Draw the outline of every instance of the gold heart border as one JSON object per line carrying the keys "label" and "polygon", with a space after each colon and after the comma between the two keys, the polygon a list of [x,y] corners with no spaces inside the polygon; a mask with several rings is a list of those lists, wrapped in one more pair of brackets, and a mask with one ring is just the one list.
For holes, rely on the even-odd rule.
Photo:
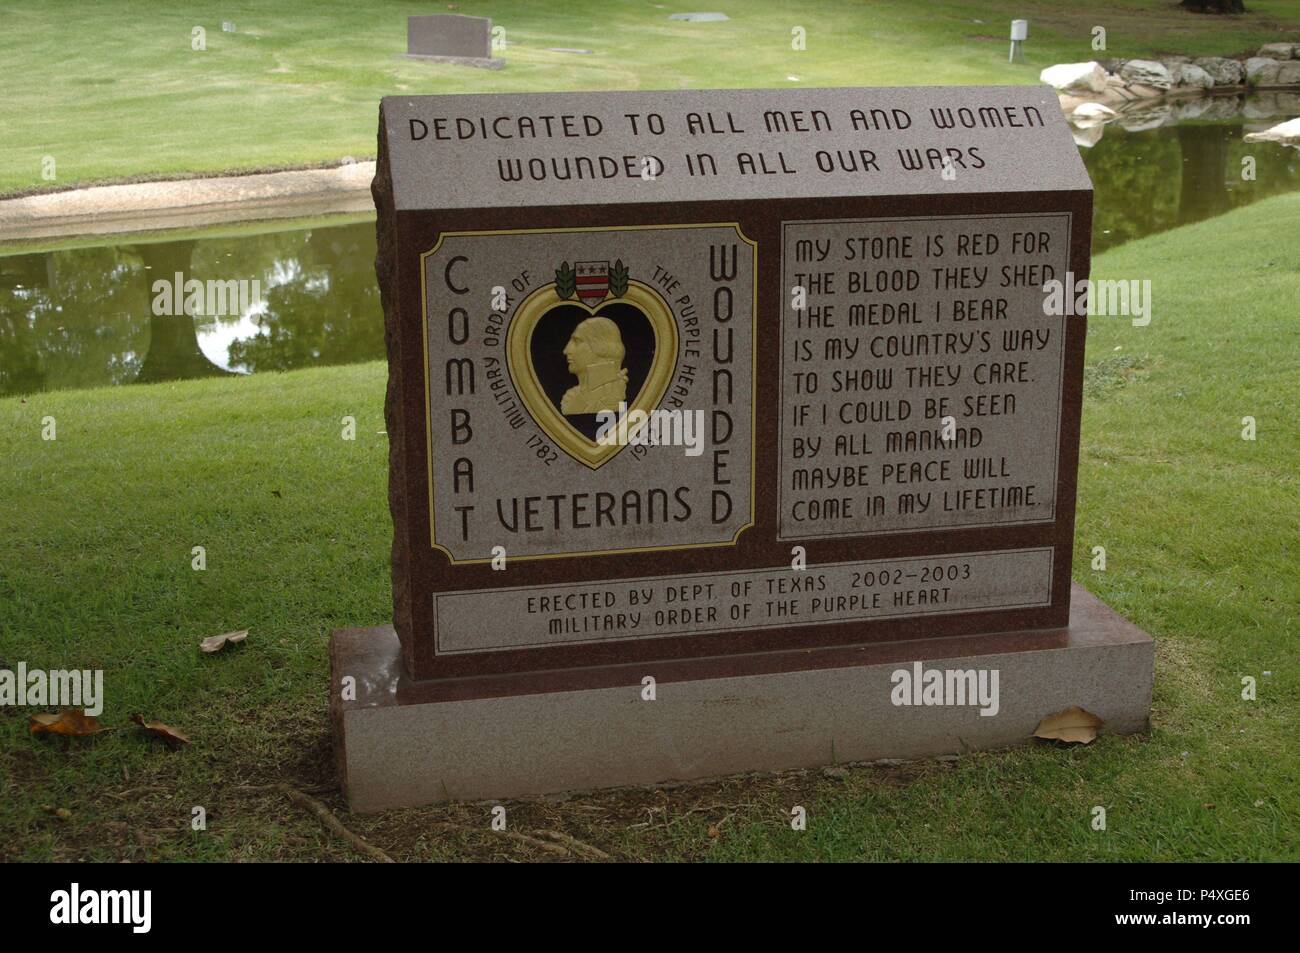
{"label": "gold heart border", "polygon": [[638,409],[646,415],[626,430],[629,438],[645,425],[650,411],[657,407],[667,390],[678,361],[678,329],[671,307],[649,286],[632,278],[624,295],[605,298],[592,308],[577,298],[559,298],[553,282],[534,291],[519,304],[507,330],[507,367],[521,401],[542,430],[567,454],[595,471],[614,457],[626,445],[619,442],[601,444],[589,439],[570,424],[552,403],[537,377],[531,354],[532,335],[543,316],[558,305],[574,305],[594,316],[610,304],[627,303],[641,311],[650,322],[655,338],[654,356],[647,377],[620,422]]}

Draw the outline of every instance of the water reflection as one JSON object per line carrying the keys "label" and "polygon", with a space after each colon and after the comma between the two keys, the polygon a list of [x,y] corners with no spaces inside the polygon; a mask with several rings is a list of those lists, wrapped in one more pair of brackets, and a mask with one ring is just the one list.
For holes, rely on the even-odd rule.
{"label": "water reflection", "polygon": [[[155,314],[150,306],[148,345],[134,381],[138,384],[228,374],[229,370],[213,362],[199,347],[196,323],[198,319],[188,315]],[[131,281],[139,281],[145,301],[152,302],[151,285],[156,278],[179,274],[191,276],[197,239],[140,246],[136,254],[143,267],[127,269]]]}
{"label": "water reflection", "polygon": [[[0,395],[168,380],[368,361],[384,357],[382,318],[373,268],[375,245],[373,221],[152,243],[131,242],[32,254],[0,255]],[[1104,134],[1082,152],[1095,187],[1094,251],[1221,213],[1274,194],[1300,189],[1300,151],[1271,144],[1243,144],[1243,133],[1271,123],[1247,111],[1230,119],[1144,122],[1139,115],[1106,125]],[[262,300],[240,312],[218,316],[152,315],[152,282],[178,273],[201,280],[258,279]],[[1254,157],[1255,179],[1242,179],[1242,158]]]}
{"label": "water reflection", "polygon": [[[0,257],[0,394],[160,381],[358,362],[384,357],[382,318],[373,267],[375,243],[373,222],[360,223],[153,243],[132,243]],[[153,283],[179,274],[199,280],[259,280],[262,299],[245,310],[219,315],[153,315]]]}
{"label": "water reflection", "polygon": [[[1188,122],[1135,132],[1113,125],[1107,126],[1104,137],[1082,155],[1094,185],[1093,252],[1097,253],[1125,242],[1181,225],[1200,221],[1275,194],[1300,190],[1300,151],[1269,143],[1244,144],[1242,135],[1259,125],[1238,120],[1227,122]],[[1242,159],[1252,157],[1254,179],[1244,179]]]}

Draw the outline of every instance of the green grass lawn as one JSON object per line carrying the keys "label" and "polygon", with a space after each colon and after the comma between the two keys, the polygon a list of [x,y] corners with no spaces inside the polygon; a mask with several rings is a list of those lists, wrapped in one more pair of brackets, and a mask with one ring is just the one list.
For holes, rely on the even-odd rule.
{"label": "green grass lawn", "polygon": [[[1162,53],[1221,54],[1252,52],[1269,39],[1300,38],[1300,10],[1293,0],[1251,0],[1247,16],[1224,18],[1186,13],[1170,0],[1098,0],[1089,3],[1031,0],[820,0],[795,6],[773,0],[719,0],[708,7],[729,14],[727,23],[669,22],[670,5],[636,0],[468,0],[455,5],[458,13],[489,16],[506,31],[506,68],[498,72],[404,60],[406,15],[446,12],[444,4],[398,3],[370,4],[346,0],[269,4],[243,0],[190,2],[183,10],[145,0],[43,0],[39,3],[0,2],[0,56],[5,82],[0,130],[0,194],[113,180],[315,164],[374,155],[378,101],[381,95],[593,89],[1036,83],[1040,68],[1053,63]],[[1031,26],[1025,64],[1006,64],[1011,18],[1028,17]],[[191,31],[198,25],[206,30],[206,50],[191,50]],[[1092,27],[1107,29],[1107,49],[1092,50]],[[806,30],[806,50],[792,50],[793,28]],[[41,177],[45,156],[55,159],[55,180]],[[550,52],[553,47],[591,49],[591,55]],[[222,33],[221,21],[234,20],[237,33]]]}
{"label": "green grass lawn", "polygon": [[[1263,201],[1220,218],[1129,244],[1096,259],[1094,276],[1152,280],[1155,319],[1143,329],[1117,318],[1094,319],[1089,337],[1075,578],[1156,637],[1154,724],[1149,737],[1103,737],[1089,748],[1032,747],[894,767],[854,767],[838,778],[811,771],[650,791],[604,793],[509,806],[512,831],[562,830],[622,858],[693,859],[1231,860],[1300,859],[1300,759],[1296,731],[1300,423],[1299,271],[1300,194]],[[25,709],[0,708],[0,859],[344,859],[356,855],[283,797],[239,789],[279,781],[315,791],[338,812],[326,715],[327,633],[336,626],[381,624],[390,616],[382,363],[279,374],[0,399],[0,668],[104,668],[107,724],[121,727],[135,711],[182,728],[195,743],[174,753],[128,729],[81,741],[30,737]],[[346,818],[349,826],[399,859],[552,856],[489,831],[486,805],[460,805]],[[196,643],[206,635],[251,628],[246,644],[217,656],[200,656]],[[796,834],[787,824],[792,805],[808,808],[809,830]],[[1258,700],[1241,700],[1242,676],[1258,679]],[[1107,807],[1108,830],[1090,829],[1093,806]],[[208,831],[190,830],[194,806],[207,809]],[[1107,549],[1107,571],[1088,568],[1096,545]],[[343,416],[357,418],[357,440],[340,439]],[[1257,440],[1240,438],[1245,415],[1258,421]],[[190,568],[195,545],[206,547],[207,570]],[[57,440],[41,440],[45,417],[56,418]]]}

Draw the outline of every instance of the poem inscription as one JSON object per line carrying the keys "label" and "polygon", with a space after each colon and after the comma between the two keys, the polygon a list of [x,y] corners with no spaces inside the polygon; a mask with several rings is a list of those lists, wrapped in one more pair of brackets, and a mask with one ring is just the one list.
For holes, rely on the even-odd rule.
{"label": "poem inscription", "polygon": [[1064,278],[1068,268],[1069,215],[1055,214],[785,223],[783,231],[783,304],[780,421],[779,539],[798,539],[1044,522],[1054,516],[1066,318],[1043,314],[1043,283]]}

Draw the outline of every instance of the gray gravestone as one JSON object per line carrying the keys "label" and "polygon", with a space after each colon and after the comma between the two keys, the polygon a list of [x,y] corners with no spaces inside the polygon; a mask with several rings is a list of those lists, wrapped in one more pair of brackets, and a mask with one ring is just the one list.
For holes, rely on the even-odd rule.
{"label": "gray gravestone", "polygon": [[408,56],[436,61],[489,68],[500,68],[504,61],[492,58],[492,27],[490,19],[456,14],[408,16]]}

